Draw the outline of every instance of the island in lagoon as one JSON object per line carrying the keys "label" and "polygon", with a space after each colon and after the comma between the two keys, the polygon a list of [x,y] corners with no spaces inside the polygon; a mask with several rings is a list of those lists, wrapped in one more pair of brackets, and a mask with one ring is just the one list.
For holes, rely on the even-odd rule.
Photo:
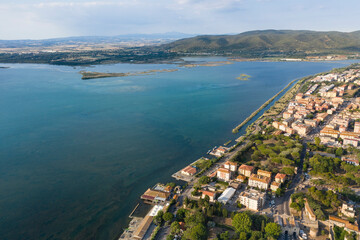
{"label": "island in lagoon", "polygon": [[134,76],[147,75],[164,72],[174,72],[179,70],[177,69],[164,69],[158,70],[154,69],[156,70],[152,70],[137,72],[117,73],[108,73],[96,72],[86,71],[82,71],[78,72],[82,75],[82,80],[94,79],[99,78],[118,77]]}

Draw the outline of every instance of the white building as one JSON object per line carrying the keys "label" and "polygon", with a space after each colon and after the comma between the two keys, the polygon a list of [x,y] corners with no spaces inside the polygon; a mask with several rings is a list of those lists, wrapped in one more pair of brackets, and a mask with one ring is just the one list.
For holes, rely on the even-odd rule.
{"label": "white building", "polygon": [[234,188],[230,187],[228,188],[222,193],[218,199],[218,201],[224,204],[225,204],[232,198],[236,191]]}
{"label": "white building", "polygon": [[246,207],[251,210],[258,211],[262,208],[265,202],[265,193],[259,192],[253,189],[250,189],[245,191],[240,194],[239,199],[240,203]]}

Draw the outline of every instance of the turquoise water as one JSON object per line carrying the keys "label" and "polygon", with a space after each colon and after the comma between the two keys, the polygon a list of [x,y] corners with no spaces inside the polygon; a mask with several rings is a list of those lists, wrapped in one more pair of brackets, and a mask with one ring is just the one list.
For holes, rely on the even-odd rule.
{"label": "turquoise water", "polygon": [[[119,72],[175,68],[175,65],[116,64],[77,68],[62,66],[23,64],[0,64],[11,68],[0,70],[0,239],[115,239],[126,225],[127,217],[135,206],[140,194],[158,181],[170,181],[171,174],[204,154],[213,146],[222,144],[238,136],[231,133],[232,129],[293,79],[347,65],[349,61],[337,62],[240,62],[230,65],[213,67],[182,68],[175,72],[133,77],[81,80],[80,70]],[[240,81],[235,78],[243,73],[250,75],[250,81]]]}

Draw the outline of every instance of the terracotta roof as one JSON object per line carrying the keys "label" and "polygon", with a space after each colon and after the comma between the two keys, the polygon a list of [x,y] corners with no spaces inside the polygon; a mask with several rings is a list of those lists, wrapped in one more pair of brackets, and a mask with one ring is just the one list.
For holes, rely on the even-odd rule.
{"label": "terracotta roof", "polygon": [[282,184],[274,181],[271,183],[271,185],[279,187],[279,186]]}
{"label": "terracotta roof", "polygon": [[225,173],[230,173],[230,170],[224,168],[220,168],[216,171],[219,171]]}
{"label": "terracotta roof", "polygon": [[270,178],[257,175],[258,174],[252,174],[250,178],[248,179],[251,180],[257,181],[265,183],[270,183]]}
{"label": "terracotta roof", "polygon": [[237,163],[229,161],[228,161],[224,163],[226,164],[224,165],[233,165],[237,166]]}
{"label": "terracotta roof", "polygon": [[261,174],[271,175],[272,173],[271,172],[259,169],[257,172],[259,176]]}
{"label": "terracotta roof", "polygon": [[330,214],[329,219],[330,220],[341,223],[345,224],[345,227],[351,230],[359,232],[359,230],[358,225],[350,223],[349,221],[345,220],[335,216],[331,216]]}
{"label": "terracotta roof", "polygon": [[278,173],[277,173],[275,177],[275,178],[284,179],[286,178],[286,174]]}
{"label": "terracotta roof", "polygon": [[246,177],[242,175],[238,175],[236,179],[239,180],[243,181],[247,178]]}
{"label": "terracotta roof", "polygon": [[153,218],[152,216],[147,215],[142,221],[139,226],[134,233],[134,236],[138,238],[142,239],[146,233],[152,222]]}
{"label": "terracotta roof", "polygon": [[204,195],[206,195],[210,197],[214,197],[216,193],[211,191],[203,190],[199,190],[199,192],[200,192]]}
{"label": "terracotta roof", "polygon": [[252,166],[250,166],[243,164],[239,167],[239,170],[242,169],[240,170],[253,171],[254,167]]}
{"label": "terracotta roof", "polygon": [[196,169],[196,168],[192,166],[188,166],[183,169],[181,170],[185,172],[186,172],[190,174],[195,174],[197,170]]}

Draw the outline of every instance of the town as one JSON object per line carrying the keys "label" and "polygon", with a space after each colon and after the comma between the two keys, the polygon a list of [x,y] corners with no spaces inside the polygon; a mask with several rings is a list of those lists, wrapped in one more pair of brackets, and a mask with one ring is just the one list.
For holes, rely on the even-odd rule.
{"label": "town", "polygon": [[159,184],[147,190],[141,197],[144,203],[152,206],[146,217],[133,217],[128,228],[119,239],[216,239],[220,240],[233,239],[345,239],[360,239],[360,234],[358,222],[360,202],[360,173],[359,169],[360,143],[360,65],[352,65],[348,67],[301,79],[289,90],[269,109],[247,128],[247,134],[239,138],[233,146],[219,146],[209,150],[207,156],[199,159],[173,174],[176,183]]}

